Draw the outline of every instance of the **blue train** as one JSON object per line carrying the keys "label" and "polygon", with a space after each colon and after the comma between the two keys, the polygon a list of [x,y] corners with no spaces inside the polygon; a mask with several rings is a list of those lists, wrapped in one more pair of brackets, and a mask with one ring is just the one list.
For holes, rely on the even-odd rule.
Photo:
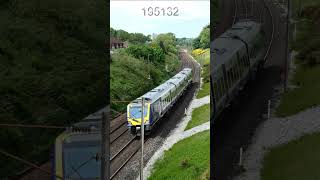
{"label": "blue train", "polygon": [[260,23],[248,20],[244,20],[237,23],[216,39],[211,44],[211,94],[211,101],[213,102],[211,119],[215,120],[222,111],[234,98],[244,86],[248,80],[254,78],[257,72],[264,64],[264,51],[263,51],[265,39]]}
{"label": "blue train", "polygon": [[148,135],[152,129],[152,128],[161,118],[174,104],[179,98],[191,83],[192,81],[192,69],[188,68],[184,68],[184,69],[167,81],[138,98],[127,105],[127,117],[128,127],[132,134],[138,134],[141,126],[142,106],[142,97],[145,101],[144,108],[144,115],[143,113],[144,118],[145,130]]}
{"label": "blue train", "polygon": [[[56,138],[54,150],[55,155],[53,161],[53,171],[58,177],[62,177],[64,180],[73,179],[89,179],[91,180],[100,179],[100,171],[101,161],[99,157],[101,150],[101,128],[102,112],[106,112],[106,108],[104,108],[92,114],[83,119],[81,122],[74,124],[74,129],[67,130],[62,133]],[[62,179],[53,176],[52,180],[59,180]]]}

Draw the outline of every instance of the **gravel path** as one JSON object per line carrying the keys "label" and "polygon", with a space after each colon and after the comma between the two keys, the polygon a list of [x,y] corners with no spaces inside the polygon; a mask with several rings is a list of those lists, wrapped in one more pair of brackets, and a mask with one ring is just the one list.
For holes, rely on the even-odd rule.
{"label": "gravel path", "polygon": [[257,130],[252,143],[247,150],[244,155],[244,166],[247,171],[233,179],[238,180],[260,180],[260,171],[263,165],[263,160],[264,156],[270,149],[272,147],[282,144],[287,143],[300,137],[304,135],[313,133],[320,132],[320,106],[299,113],[295,115],[289,117],[283,118],[273,118],[265,121]]}
{"label": "gravel path", "polygon": [[[197,108],[206,104],[210,104],[210,96],[207,96],[200,99],[193,99],[190,104],[186,112],[186,115],[173,131],[171,132],[162,145],[154,154],[148,162],[144,169],[144,179],[146,179],[151,175],[152,169],[156,161],[163,157],[165,151],[169,149],[176,143],[197,133],[210,129],[210,122],[207,122],[201,125],[195,127],[186,131],[184,131],[188,123],[191,119],[192,117],[192,113],[193,109]],[[137,180],[140,179],[138,175]]]}

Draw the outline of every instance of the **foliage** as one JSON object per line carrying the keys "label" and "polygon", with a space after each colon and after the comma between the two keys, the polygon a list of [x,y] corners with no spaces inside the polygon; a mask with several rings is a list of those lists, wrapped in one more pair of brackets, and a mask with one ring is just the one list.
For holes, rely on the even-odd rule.
{"label": "foliage", "polygon": [[298,17],[298,25],[297,37],[296,41],[292,42],[292,46],[298,53],[296,57],[296,63],[298,64],[298,68],[294,75],[293,84],[298,87],[290,90],[283,95],[279,106],[277,109],[276,114],[279,116],[288,116],[297,113],[313,106],[316,106],[320,104],[320,99],[318,93],[320,90],[320,84],[318,79],[320,72],[320,45],[319,32],[320,28],[319,24],[316,19],[319,15],[320,10],[315,10],[320,7],[320,1],[311,1],[309,0],[304,2],[303,1],[304,5],[302,11],[301,16]]}
{"label": "foliage", "polygon": [[206,83],[210,81],[210,50],[209,48],[207,49],[196,49],[191,52],[192,56],[199,62],[202,67],[202,74],[203,82]]}
{"label": "foliage", "polygon": [[110,28],[110,36],[118,38],[123,41],[128,41],[133,44],[143,44],[147,42],[147,41],[151,41],[150,36],[146,36],[141,33],[129,33],[125,31],[120,29],[121,30],[116,30],[112,28]]}
{"label": "foliage", "polygon": [[159,64],[163,64],[165,60],[165,54],[164,52],[159,46],[155,45],[151,46],[147,45],[130,45],[126,50],[127,53],[138,59],[142,59],[141,58],[147,61],[149,60],[151,63]]}
{"label": "foliage", "polygon": [[[13,1],[2,1],[0,5],[2,9],[0,13],[0,80],[0,117],[1,123],[35,124],[70,125],[105,105],[107,101],[107,87],[106,80],[107,70],[106,50],[104,45],[107,5],[105,1],[96,1],[74,0],[65,1],[61,0],[30,0],[26,1],[20,0]],[[56,136],[60,131],[44,129],[0,129],[0,137],[3,149],[9,152],[34,162],[42,162],[49,159],[49,150],[53,143]],[[7,158],[1,155],[0,159],[2,163],[0,169],[0,177],[9,176],[25,168],[22,164],[12,159]]]}
{"label": "foliage", "polygon": [[299,67],[298,71],[294,74],[293,84],[298,87],[290,90],[282,95],[280,104],[276,112],[277,115],[283,117],[295,114],[306,109],[320,104],[320,96],[318,95],[320,91],[320,82],[318,79],[320,72],[320,65],[311,68],[309,67]]}
{"label": "foliage", "polygon": [[210,165],[210,131],[205,131],[192,136],[176,143],[172,148],[165,152],[164,157],[155,163],[154,168],[151,175],[147,180],[170,179],[180,180],[193,179],[206,179],[209,174],[208,170]]}
{"label": "foliage", "polygon": [[[150,58],[151,62],[149,63],[145,60],[136,58],[129,54],[125,50],[112,56],[111,70],[110,85],[110,93],[112,101],[131,101],[137,98],[158,85],[175,74],[180,66],[180,62],[176,55],[172,54],[165,55],[165,66],[168,68],[165,68],[163,64],[159,65],[159,63],[153,63],[155,61]],[[129,103],[115,103],[117,102],[111,104],[112,109],[121,112],[125,111],[126,105]],[[149,73],[150,75],[150,79],[148,79]]]}
{"label": "foliage", "polygon": [[320,179],[319,167],[320,159],[320,144],[319,142],[320,138],[320,134],[318,133],[304,136],[287,144],[281,145],[270,150],[264,159],[263,167],[261,171],[261,180],[273,180],[277,179],[288,180],[313,179]]}
{"label": "foliage", "polygon": [[195,109],[194,109],[192,113],[192,117],[191,122],[190,120],[187,126],[186,129],[187,130],[202,124],[208,122],[210,118],[210,104],[207,104]]}
{"label": "foliage", "polygon": [[203,48],[210,48],[210,29],[209,27],[205,27],[201,32],[199,38],[200,36],[200,47]]}
{"label": "foliage", "polygon": [[297,25],[298,29],[296,41],[292,42],[292,48],[298,51],[298,58],[302,64],[310,66],[313,66],[317,64],[320,64],[320,36],[319,31],[320,33],[320,27],[318,21],[320,17],[320,4],[318,1],[317,3],[313,2],[309,4],[307,4],[303,7],[301,12],[301,16],[297,17]]}
{"label": "foliage", "polygon": [[194,49],[198,49],[201,48],[200,38],[198,37],[194,39],[192,43]]}
{"label": "foliage", "polygon": [[[159,34],[150,44],[130,44],[129,47],[116,53],[112,56],[111,71],[111,97],[112,101],[132,101],[168,79],[175,74],[179,70],[180,64],[177,54],[176,43],[176,39],[173,33],[168,33],[166,34]],[[112,103],[111,108],[117,111],[123,112],[127,109],[124,109],[128,103]]]}
{"label": "foliage", "polygon": [[198,37],[193,40],[193,48],[196,49],[200,48],[205,49],[210,47],[210,26],[208,25],[204,27],[200,33]]}
{"label": "foliage", "polygon": [[189,52],[191,52],[193,48],[193,39],[191,38],[177,38],[177,45],[179,49],[185,49]]}
{"label": "foliage", "polygon": [[202,98],[206,96],[210,95],[210,82],[207,82],[203,83],[203,84],[197,95],[198,100],[200,98]]}
{"label": "foliage", "polygon": [[[163,49],[166,54],[171,53],[177,54],[176,42],[176,38],[174,34],[172,33],[167,33],[165,34],[159,34],[153,41],[153,43],[158,45]],[[163,47],[161,47],[162,45],[160,44],[163,44]]]}

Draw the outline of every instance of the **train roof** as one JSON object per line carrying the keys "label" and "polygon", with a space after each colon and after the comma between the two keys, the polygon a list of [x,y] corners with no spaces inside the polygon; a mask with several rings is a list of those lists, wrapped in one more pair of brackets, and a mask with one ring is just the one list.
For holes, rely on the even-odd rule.
{"label": "train roof", "polygon": [[239,22],[234,25],[219,37],[212,42],[211,43],[211,55],[212,61],[211,65],[213,68],[217,68],[227,60],[231,58],[234,54],[239,51],[239,49],[245,46],[243,42],[241,40],[246,41],[244,42],[249,42],[259,33],[261,25],[259,23],[252,21],[243,21]]}
{"label": "train roof", "polygon": [[172,88],[180,83],[182,79],[186,77],[187,74],[191,73],[192,69],[190,68],[184,68],[184,69],[168,80],[162,84],[148,92],[142,96],[136,99],[133,103],[138,102],[140,103],[142,97],[146,99],[146,101],[153,102],[157,100],[165,94]]}

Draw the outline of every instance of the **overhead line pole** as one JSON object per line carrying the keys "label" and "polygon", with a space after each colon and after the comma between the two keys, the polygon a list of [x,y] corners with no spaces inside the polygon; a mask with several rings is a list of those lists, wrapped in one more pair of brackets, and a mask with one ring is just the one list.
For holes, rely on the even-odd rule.
{"label": "overhead line pole", "polygon": [[109,106],[107,106],[107,111],[102,113],[102,118],[101,137],[101,179],[104,180],[109,180],[110,178],[110,132],[109,113]]}
{"label": "overhead line pole", "polygon": [[285,70],[284,79],[284,92],[288,91],[287,90],[288,72],[288,66],[289,52],[289,48],[290,34],[289,30],[290,26],[290,15],[291,11],[290,0],[288,0],[287,3],[287,22],[286,33],[287,37],[286,44],[286,49],[285,54],[286,52],[285,59],[285,67],[284,72]]}
{"label": "overhead line pole", "polygon": [[143,180],[143,171],[144,161],[143,163],[144,157],[143,159],[144,155],[144,102],[145,104],[144,99],[144,97],[142,97],[142,101],[141,114],[141,130],[140,128],[141,132],[141,158],[140,167],[141,165],[140,170],[140,180]]}

